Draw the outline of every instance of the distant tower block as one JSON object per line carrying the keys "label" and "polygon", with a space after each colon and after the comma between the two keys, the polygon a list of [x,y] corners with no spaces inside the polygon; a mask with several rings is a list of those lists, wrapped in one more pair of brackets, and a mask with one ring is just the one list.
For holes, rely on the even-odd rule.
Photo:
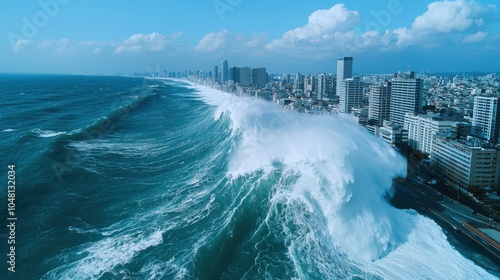
{"label": "distant tower block", "polygon": [[222,84],[227,84],[227,83],[229,79],[229,74],[228,61],[226,60],[225,59],[222,63]]}
{"label": "distant tower block", "polygon": [[337,61],[337,78],[336,91],[338,96],[340,92],[342,83],[345,79],[352,78],[353,61],[353,57],[342,57],[344,58],[339,58]]}
{"label": "distant tower block", "polygon": [[214,66],[213,75],[213,79],[216,84],[218,84],[220,80],[219,77],[219,75],[218,66]]}

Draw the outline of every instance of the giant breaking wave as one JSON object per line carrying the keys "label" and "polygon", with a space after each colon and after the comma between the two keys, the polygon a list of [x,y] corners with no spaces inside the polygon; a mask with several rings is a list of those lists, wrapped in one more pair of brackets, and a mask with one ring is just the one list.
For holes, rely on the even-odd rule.
{"label": "giant breaking wave", "polygon": [[337,116],[315,115],[304,115],[284,110],[269,102],[227,94],[204,86],[191,85],[199,91],[204,102],[216,107],[215,120],[226,117],[230,118],[233,133],[241,138],[231,155],[227,175],[232,180],[261,172],[262,176],[269,176],[278,171],[284,179],[279,181],[270,199],[269,211],[263,223],[268,227],[276,227],[274,234],[282,235],[288,256],[295,266],[293,276],[302,279],[317,277],[324,279],[351,278],[355,276],[364,278],[411,279],[431,278],[436,279],[488,279],[492,276],[465,258],[449,244],[442,230],[436,223],[412,210],[399,210],[390,205],[389,198],[392,194],[392,179],[406,175],[406,162],[394,149],[353,122]]}

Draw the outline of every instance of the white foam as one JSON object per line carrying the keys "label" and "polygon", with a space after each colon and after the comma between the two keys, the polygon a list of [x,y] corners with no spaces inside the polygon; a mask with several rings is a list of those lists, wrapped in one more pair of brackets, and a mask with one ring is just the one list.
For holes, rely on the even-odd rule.
{"label": "white foam", "polygon": [[6,130],[2,130],[2,132],[12,132],[16,130],[13,129],[4,129]]}
{"label": "white foam", "polygon": [[186,279],[187,273],[187,269],[183,265],[179,265],[177,260],[173,257],[166,262],[154,262],[146,264],[140,271],[140,274],[144,276],[144,279],[161,279],[165,278],[165,274],[170,275],[175,275],[173,279]]}
{"label": "white foam", "polygon": [[64,134],[66,134],[66,132],[59,132],[51,130],[42,130],[37,128],[31,131],[39,137],[44,138],[49,138]]}
{"label": "white foam", "polygon": [[94,229],[87,230],[72,226],[68,227],[68,230],[71,231],[78,232],[76,233],[83,234],[93,233],[96,234],[100,234],[98,230]]}
{"label": "white foam", "polygon": [[79,256],[78,260],[64,265],[57,268],[44,275],[44,279],[94,279],[102,277],[107,272],[109,272],[116,267],[130,262],[138,253],[150,247],[156,246],[163,243],[162,232],[157,231],[149,235],[142,234],[138,235],[132,235],[132,234],[115,237],[108,237],[90,245],[84,245],[75,255]]}
{"label": "white foam", "polygon": [[[359,126],[335,116],[310,116],[286,111],[269,102],[238,97],[202,86],[194,86],[207,104],[216,107],[214,118],[218,119],[223,115],[230,117],[234,133],[239,133],[242,137],[230,158],[228,176],[234,178],[260,170],[270,172],[278,167],[286,172],[299,175],[299,179],[292,185],[278,190],[272,201],[273,205],[280,204],[290,205],[290,209],[298,209],[293,205],[302,205],[324,223],[321,228],[311,229],[309,220],[293,222],[304,226],[304,232],[288,233],[311,241],[310,231],[324,231],[328,237],[325,242],[331,246],[320,250],[340,250],[363,271],[376,274],[388,279],[419,279],[423,278],[442,279],[487,279],[492,277],[483,269],[466,259],[449,244],[440,227],[428,219],[415,213],[396,209],[387,202],[386,196],[391,193],[392,178],[406,175],[406,161],[388,145]],[[289,215],[293,219],[301,219],[303,209]]]}

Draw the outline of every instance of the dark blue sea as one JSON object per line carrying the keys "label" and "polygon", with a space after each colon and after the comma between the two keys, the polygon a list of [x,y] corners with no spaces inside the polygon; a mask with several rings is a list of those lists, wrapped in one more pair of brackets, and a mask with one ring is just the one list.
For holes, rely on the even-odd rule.
{"label": "dark blue sea", "polygon": [[[405,160],[391,148],[348,120],[336,116],[304,115],[283,110],[269,102],[236,96],[181,81],[127,77],[1,74],[0,80],[0,227],[1,279],[498,279],[498,271],[490,261],[481,262],[474,252],[465,254],[449,241],[443,229],[433,221],[412,210],[398,210],[388,202],[393,177],[406,175]],[[8,170],[10,165],[15,165],[15,207],[13,215],[9,215]],[[9,257],[12,238],[15,240],[15,272],[9,271]],[[15,218],[14,239],[9,228],[9,218]]]}

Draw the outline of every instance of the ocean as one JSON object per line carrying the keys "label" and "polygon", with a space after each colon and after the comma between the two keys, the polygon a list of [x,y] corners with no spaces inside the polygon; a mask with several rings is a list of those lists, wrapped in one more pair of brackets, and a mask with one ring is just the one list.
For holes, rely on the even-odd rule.
{"label": "ocean", "polygon": [[[336,116],[306,115],[284,110],[267,101],[235,96],[205,87],[174,80],[129,77],[1,74],[0,79],[0,202],[2,279],[498,279],[500,274],[496,266],[470,249],[460,248],[438,224],[413,210],[395,208],[390,202],[392,178],[405,175],[406,161],[390,147],[355,124]],[[15,192],[8,188],[12,173],[15,178]],[[14,248],[14,266],[12,270],[12,244]],[[15,229],[8,227],[14,221]]]}

